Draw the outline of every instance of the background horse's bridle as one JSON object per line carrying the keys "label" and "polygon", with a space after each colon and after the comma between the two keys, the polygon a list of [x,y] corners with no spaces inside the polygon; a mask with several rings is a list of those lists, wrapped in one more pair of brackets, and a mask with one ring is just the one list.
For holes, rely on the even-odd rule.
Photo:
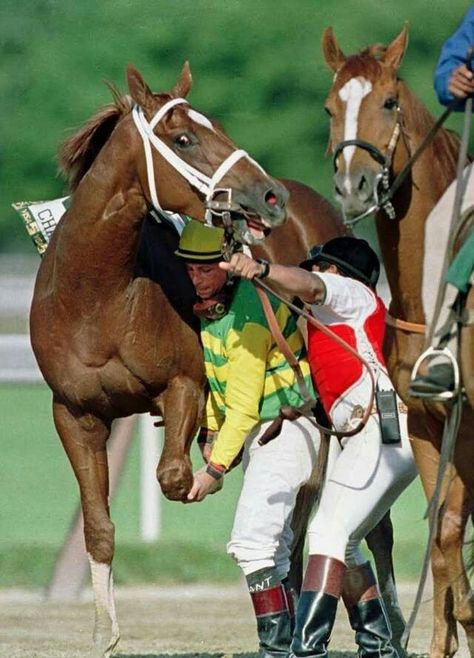
{"label": "background horse's bridle", "polygon": [[[381,172],[375,177],[373,194],[375,201],[370,208],[354,218],[344,218],[345,225],[352,227],[363,218],[382,209],[387,215],[389,219],[396,219],[396,214],[391,200],[412,169],[415,163],[456,106],[458,102],[456,98],[443,112],[426,135],[414,153],[410,155],[404,166],[390,184],[390,172],[393,156],[400,134],[403,134],[403,117],[400,106],[397,106],[397,117],[392,135],[385,155],[376,147],[368,142],[359,139],[345,140],[338,143],[334,150],[333,161],[334,168],[337,172],[337,158],[346,146],[355,146],[361,148],[369,153],[382,167]],[[378,193],[380,187],[383,194]]]}
{"label": "background horse's bridle", "polygon": [[[229,213],[233,211],[245,214],[244,210],[232,200],[232,190],[228,188],[218,188],[217,185],[230,169],[242,158],[246,158],[265,174],[263,169],[245,150],[239,149],[232,152],[219,166],[211,178],[201,172],[178,156],[169,146],[154,133],[154,129],[170,110],[178,104],[188,104],[184,98],[175,98],[165,103],[148,123],[141,106],[135,105],[132,112],[133,119],[143,141],[147,168],[147,176],[151,200],[154,207],[158,212],[163,210],[159,202],[156,187],[151,145],[155,148],[172,167],[205,196],[205,219],[208,224],[212,224],[212,215],[220,215],[225,212]],[[226,201],[215,202],[214,198],[217,194],[223,192],[228,196]]]}
{"label": "background horse's bridle", "polygon": [[[346,225],[352,227],[363,218],[381,209],[385,211],[387,215],[390,219],[395,219],[395,211],[391,201],[394,192],[392,190],[390,186],[390,171],[394,153],[402,128],[401,108],[397,105],[397,116],[392,134],[385,154],[375,146],[365,140],[355,139],[345,140],[338,143],[334,149],[333,162],[334,170],[337,171],[337,159],[344,149],[349,146],[354,146],[366,151],[377,162],[381,165],[382,169],[374,178],[373,194],[375,201],[373,205],[361,214],[351,219],[343,218]],[[382,195],[379,194],[381,189]]]}

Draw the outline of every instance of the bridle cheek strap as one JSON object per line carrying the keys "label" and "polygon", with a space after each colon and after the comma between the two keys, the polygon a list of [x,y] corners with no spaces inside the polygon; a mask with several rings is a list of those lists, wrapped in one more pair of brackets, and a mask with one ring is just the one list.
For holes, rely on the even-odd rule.
{"label": "bridle cheek strap", "polygon": [[[147,177],[151,201],[156,210],[163,211],[157,194],[151,145],[155,148],[172,167],[205,196],[206,202],[212,199],[216,191],[217,184],[241,158],[245,157],[263,172],[264,170],[244,150],[240,149],[233,151],[219,166],[212,177],[207,176],[179,157],[165,142],[155,135],[154,129],[172,108],[179,104],[188,104],[184,98],[177,98],[166,102],[148,123],[141,106],[135,105],[132,112],[133,119],[143,142],[147,169]],[[206,221],[210,222],[206,211]]]}

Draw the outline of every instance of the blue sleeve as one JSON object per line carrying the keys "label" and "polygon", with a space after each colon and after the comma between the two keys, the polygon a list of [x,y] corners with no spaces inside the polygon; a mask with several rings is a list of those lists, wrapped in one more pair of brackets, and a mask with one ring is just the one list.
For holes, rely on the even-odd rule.
{"label": "blue sleeve", "polygon": [[[435,71],[434,80],[434,87],[439,100],[444,105],[449,105],[454,98],[448,89],[448,85],[451,74],[454,69],[466,62],[466,57],[469,47],[474,44],[474,3],[466,14],[460,26],[448,40],[443,45]],[[458,109],[463,109],[464,103],[460,100]]]}

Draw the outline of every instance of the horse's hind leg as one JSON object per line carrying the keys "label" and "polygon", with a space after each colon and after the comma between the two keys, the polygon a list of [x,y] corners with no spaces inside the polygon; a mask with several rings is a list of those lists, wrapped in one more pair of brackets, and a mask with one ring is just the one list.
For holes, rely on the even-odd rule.
{"label": "horse's hind leg", "polygon": [[163,450],[157,469],[157,477],[164,495],[171,500],[185,500],[193,481],[192,467],[189,453],[192,440],[199,426],[201,419],[204,401],[203,388],[195,381],[182,375],[175,377],[169,384],[163,397],[159,402],[165,423],[165,438]]}
{"label": "horse's hind leg", "polygon": [[108,657],[119,640],[119,630],[113,593],[113,580],[111,566],[114,550],[114,528],[109,516],[108,499],[108,470],[106,442],[110,432],[109,424],[90,414],[75,415],[62,403],[53,401],[53,411],[55,424],[77,479],[79,485],[84,522],[85,543],[90,563],[95,603],[95,623],[93,636],[96,655]]}
{"label": "horse's hind leg", "polygon": [[400,656],[404,656],[405,652],[401,644],[401,638],[405,628],[405,622],[398,599],[395,582],[392,554],[393,548],[393,527],[389,510],[373,530],[366,536],[366,541],[375,561],[378,582],[383,600],[388,614],[392,631],[392,644],[395,648]]}

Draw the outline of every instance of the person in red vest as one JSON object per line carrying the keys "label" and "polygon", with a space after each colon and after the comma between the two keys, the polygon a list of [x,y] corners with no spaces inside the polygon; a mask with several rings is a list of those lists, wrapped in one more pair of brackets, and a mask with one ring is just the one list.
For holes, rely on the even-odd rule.
{"label": "person in red vest", "polygon": [[[365,240],[344,235],[310,250],[309,259],[296,268],[256,261],[243,254],[234,254],[228,263],[221,263],[220,267],[235,275],[250,279],[257,277],[310,305],[313,315],[356,350],[370,366],[376,383],[378,405],[361,431],[353,436],[341,439],[341,451],[327,476],[317,511],[309,526],[309,558],[298,605],[291,651],[297,658],[325,657],[336,614],[338,600],[342,595],[359,648],[359,654],[365,658],[394,658],[398,655],[391,643],[391,630],[371,566],[360,553],[360,542],[382,518],[400,494],[417,475],[407,431],[406,409],[394,392],[382,355],[386,309],[375,291],[380,269],[378,257]],[[336,430],[347,430],[358,425],[370,398],[372,381],[366,368],[359,359],[308,321],[308,350],[312,376],[328,418]]]}

